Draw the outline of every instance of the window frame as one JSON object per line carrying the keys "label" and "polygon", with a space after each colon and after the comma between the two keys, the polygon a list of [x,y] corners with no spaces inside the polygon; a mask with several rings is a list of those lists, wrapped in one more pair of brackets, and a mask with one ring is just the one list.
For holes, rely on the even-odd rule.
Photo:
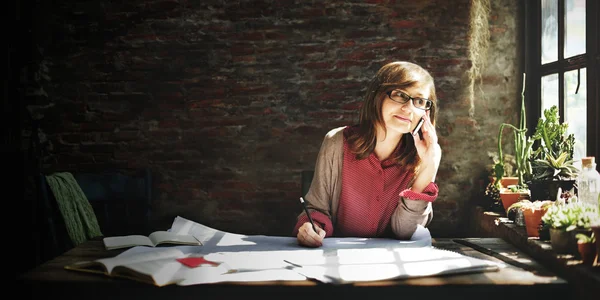
{"label": "window frame", "polygon": [[599,52],[600,30],[598,30],[599,6],[599,0],[586,0],[586,53],[566,59],[563,58],[564,50],[564,10],[565,0],[558,0],[559,27],[558,40],[558,52],[559,57],[557,61],[541,65],[541,0],[533,1],[521,1],[521,14],[520,18],[522,26],[521,37],[522,52],[524,58],[522,68],[527,75],[526,80],[525,95],[526,99],[528,132],[533,135],[538,120],[541,116],[541,77],[558,72],[559,80],[559,104],[560,122],[564,121],[564,76],[565,72],[584,67],[587,68],[587,92],[586,96],[587,102],[586,128],[587,132],[586,141],[586,156],[596,156],[596,170],[600,169],[600,93],[599,74],[600,56]]}

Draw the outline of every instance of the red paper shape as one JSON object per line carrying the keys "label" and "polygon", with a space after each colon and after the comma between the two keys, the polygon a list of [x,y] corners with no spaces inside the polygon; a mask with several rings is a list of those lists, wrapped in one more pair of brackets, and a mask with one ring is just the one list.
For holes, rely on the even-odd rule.
{"label": "red paper shape", "polygon": [[211,261],[204,259],[204,257],[187,257],[185,258],[179,258],[176,260],[187,266],[192,268],[204,265],[214,266],[218,266],[220,264],[219,263]]}

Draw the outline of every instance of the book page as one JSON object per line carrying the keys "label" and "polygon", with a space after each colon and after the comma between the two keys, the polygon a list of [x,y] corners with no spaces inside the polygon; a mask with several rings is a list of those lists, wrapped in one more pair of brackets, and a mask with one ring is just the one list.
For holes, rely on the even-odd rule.
{"label": "book page", "polygon": [[103,240],[106,249],[109,250],[137,246],[149,246],[153,247],[154,245],[150,239],[146,236],[140,235],[130,235],[126,236],[105,237]]}
{"label": "book page", "polygon": [[81,262],[76,262],[69,265],[66,265],[64,268],[68,270],[72,270],[77,271],[86,272],[98,274],[109,275],[109,274],[104,265],[95,261],[79,261]]}
{"label": "book page", "polygon": [[187,235],[177,234],[173,232],[163,231],[155,231],[149,235],[149,238],[155,246],[161,244],[169,243],[172,244],[200,245],[202,244],[192,235]]}
{"label": "book page", "polygon": [[[120,255],[110,258],[96,260],[96,262],[103,264],[106,268],[108,273],[112,273],[113,268],[117,266],[124,266],[131,265],[139,263],[147,263],[158,260],[182,257],[185,255],[182,251],[178,249],[173,247],[166,248],[154,249],[154,251],[141,252],[135,252],[128,255]],[[152,271],[148,271],[148,272],[152,273]]]}
{"label": "book page", "polygon": [[128,278],[160,286],[176,283],[179,279],[175,276],[184,266],[176,260],[176,256],[147,261],[142,261],[133,263],[129,263],[125,265],[119,265],[114,267],[112,275],[122,277]]}

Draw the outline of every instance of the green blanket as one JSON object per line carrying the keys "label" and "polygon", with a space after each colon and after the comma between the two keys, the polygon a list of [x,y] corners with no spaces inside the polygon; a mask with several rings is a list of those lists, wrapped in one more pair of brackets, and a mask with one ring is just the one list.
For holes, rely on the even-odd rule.
{"label": "green blanket", "polygon": [[102,236],[101,232],[94,210],[76,180],[70,172],[58,172],[45,177],[54,195],[66,226],[67,231],[72,241],[75,246],[93,237]]}

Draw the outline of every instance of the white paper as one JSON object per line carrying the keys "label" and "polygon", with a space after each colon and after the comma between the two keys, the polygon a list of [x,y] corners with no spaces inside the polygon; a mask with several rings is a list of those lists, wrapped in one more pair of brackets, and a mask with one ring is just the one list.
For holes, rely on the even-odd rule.
{"label": "white paper", "polygon": [[299,246],[295,237],[287,237],[256,235],[243,235],[218,230],[177,216],[170,230],[179,234],[192,234],[204,244],[195,255],[203,255],[206,259],[220,263],[231,272],[225,274],[208,276],[197,270],[202,276],[195,274],[191,271],[181,284],[195,284],[230,281],[247,281],[256,278],[267,281],[272,280],[297,280],[302,277],[292,276],[293,272],[306,277],[329,283],[354,282],[425,276],[453,273],[493,270],[503,266],[499,264],[432,247],[430,231],[426,228],[419,225],[409,241],[379,238],[324,238],[323,246],[318,248],[308,248]]}
{"label": "white paper", "polygon": [[[263,235],[245,235],[232,233],[218,230],[177,216],[174,221],[170,230],[178,234],[190,234],[203,243],[203,248],[212,251],[251,251],[290,250],[307,249],[298,245],[296,237],[267,236]],[[399,240],[379,238],[357,238],[353,237],[337,238],[325,238],[323,242],[323,248],[328,248],[332,247],[336,249],[345,248],[363,248],[386,247],[392,246],[397,247],[416,247],[431,246],[431,236],[428,229],[419,225],[410,240]]]}
{"label": "white paper", "polygon": [[[215,229],[180,217],[176,217],[169,231],[179,234],[191,234],[204,245],[198,246],[184,245],[158,248],[139,246],[128,249],[117,256],[117,261],[140,262],[133,265],[138,271],[159,270],[155,276],[158,284],[171,283],[187,285],[227,282],[280,281],[315,279],[327,283],[343,283],[426,276],[497,269],[503,265],[466,256],[453,252],[432,247],[430,231],[420,225],[409,241],[380,238],[326,238],[320,248],[309,248],[298,245],[296,237],[290,237],[236,234]],[[175,260],[184,257],[203,257],[210,261],[218,263],[218,267],[201,266],[197,267],[188,267]],[[157,255],[166,251],[173,252],[173,256]],[[149,263],[149,257],[161,257]]]}
{"label": "white paper", "polygon": [[226,282],[243,282],[286,281],[299,281],[306,280],[306,277],[293,270],[287,269],[264,270],[248,272],[242,272],[218,274],[214,274],[206,273],[203,269],[207,268],[196,268],[187,270],[183,277],[183,280],[176,284],[184,286],[190,285]]}
{"label": "white paper", "polygon": [[466,256],[458,253],[432,247],[421,247],[419,248],[381,248],[359,249],[341,249],[329,251],[325,251],[321,254],[316,252],[299,253],[295,256],[286,258],[291,264],[302,266],[293,270],[308,277],[329,283],[337,283],[394,279],[429,276],[465,272],[498,270],[502,264]]}

